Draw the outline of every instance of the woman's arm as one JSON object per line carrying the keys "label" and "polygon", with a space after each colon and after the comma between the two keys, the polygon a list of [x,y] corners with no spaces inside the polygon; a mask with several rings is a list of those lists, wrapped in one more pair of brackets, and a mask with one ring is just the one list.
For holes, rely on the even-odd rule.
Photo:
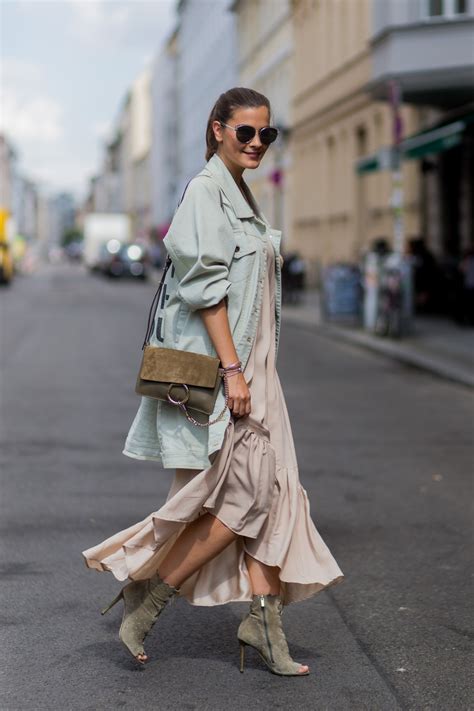
{"label": "woman's arm", "polygon": [[[198,310],[223,367],[234,363],[239,360],[234,344],[228,319],[226,302],[223,298],[219,303],[213,306]],[[229,400],[229,408],[235,416],[244,416],[250,414],[251,408],[250,392],[242,372],[228,378]]]}
{"label": "woman's arm", "polygon": [[[226,298],[231,286],[229,271],[236,246],[232,228],[221,206],[221,194],[219,186],[207,177],[198,176],[191,181],[164,240],[165,246],[173,262],[178,280],[177,295],[192,311],[199,311],[209,336],[224,367],[238,360],[227,316]],[[228,378],[229,394],[229,406],[234,416],[242,416],[250,413],[250,392],[242,373]]]}

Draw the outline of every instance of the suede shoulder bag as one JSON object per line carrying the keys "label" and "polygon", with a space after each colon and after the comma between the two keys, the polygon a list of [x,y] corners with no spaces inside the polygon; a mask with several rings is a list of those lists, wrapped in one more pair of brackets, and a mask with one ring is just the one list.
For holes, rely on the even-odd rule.
{"label": "suede shoulder bag", "polygon": [[[235,371],[242,372],[240,363],[228,368],[221,368],[219,358],[189,351],[165,348],[153,345],[149,342],[161,293],[167,272],[171,264],[171,259],[168,255],[162,277],[150,308],[145,338],[142,346],[143,356],[136,383],[135,392],[140,395],[161,400],[180,408],[191,423],[196,426],[207,427],[223,419],[228,406],[228,392],[227,375]],[[222,379],[224,384],[225,401],[224,408],[214,420],[199,422],[188,412],[188,408],[208,416],[212,414],[220,387]],[[186,191],[187,185],[180,201],[181,202]]]}

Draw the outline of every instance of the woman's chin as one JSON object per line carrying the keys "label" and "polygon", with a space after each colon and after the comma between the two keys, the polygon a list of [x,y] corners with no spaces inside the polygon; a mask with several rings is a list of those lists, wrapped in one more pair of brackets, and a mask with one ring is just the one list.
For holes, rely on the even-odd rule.
{"label": "woman's chin", "polygon": [[244,159],[244,163],[246,168],[253,169],[257,168],[260,164],[262,158],[260,155],[258,158],[254,158],[250,156],[245,156]]}

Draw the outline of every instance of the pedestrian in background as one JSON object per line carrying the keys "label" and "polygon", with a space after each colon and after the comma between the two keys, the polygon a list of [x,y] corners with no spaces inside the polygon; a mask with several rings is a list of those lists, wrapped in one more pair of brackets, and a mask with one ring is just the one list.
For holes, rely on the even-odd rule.
{"label": "pedestrian in background", "polygon": [[[291,659],[281,620],[283,605],[305,599],[343,579],[342,573],[311,520],[307,493],[300,483],[290,421],[276,368],[281,316],[281,290],[280,231],[271,228],[243,178],[244,170],[257,168],[278,132],[272,125],[269,99],[252,89],[234,88],[220,95],[210,114],[206,132],[206,166],[189,184],[164,240],[171,261],[154,323],[152,345],[217,355],[225,372],[229,395],[227,416],[207,428],[193,425],[176,406],[144,396],[129,432],[124,451],[128,456],[157,462],[176,471],[166,502],[143,520],[83,552],[88,567],[112,572],[118,580],[131,579],[105,611],[122,598],[125,605],[119,637],[138,662],[145,663],[144,639],[167,604],[178,594],[194,605],[216,605],[234,601],[250,601],[250,609],[237,630],[242,672],[246,644],[256,649],[272,672],[286,676],[307,675],[310,668]],[[216,404],[216,413],[222,405],[222,393]]]}

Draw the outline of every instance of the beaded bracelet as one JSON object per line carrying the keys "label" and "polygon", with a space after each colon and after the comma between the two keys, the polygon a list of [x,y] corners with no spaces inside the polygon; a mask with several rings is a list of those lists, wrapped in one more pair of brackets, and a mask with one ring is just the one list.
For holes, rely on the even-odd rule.
{"label": "beaded bracelet", "polygon": [[223,367],[223,370],[226,371],[231,370],[235,368],[241,367],[241,361],[236,361],[238,362],[229,365],[225,367]]}
{"label": "beaded bracelet", "polygon": [[237,362],[229,365],[228,366],[219,368],[220,375],[225,379],[232,376],[243,372],[241,360]]}

